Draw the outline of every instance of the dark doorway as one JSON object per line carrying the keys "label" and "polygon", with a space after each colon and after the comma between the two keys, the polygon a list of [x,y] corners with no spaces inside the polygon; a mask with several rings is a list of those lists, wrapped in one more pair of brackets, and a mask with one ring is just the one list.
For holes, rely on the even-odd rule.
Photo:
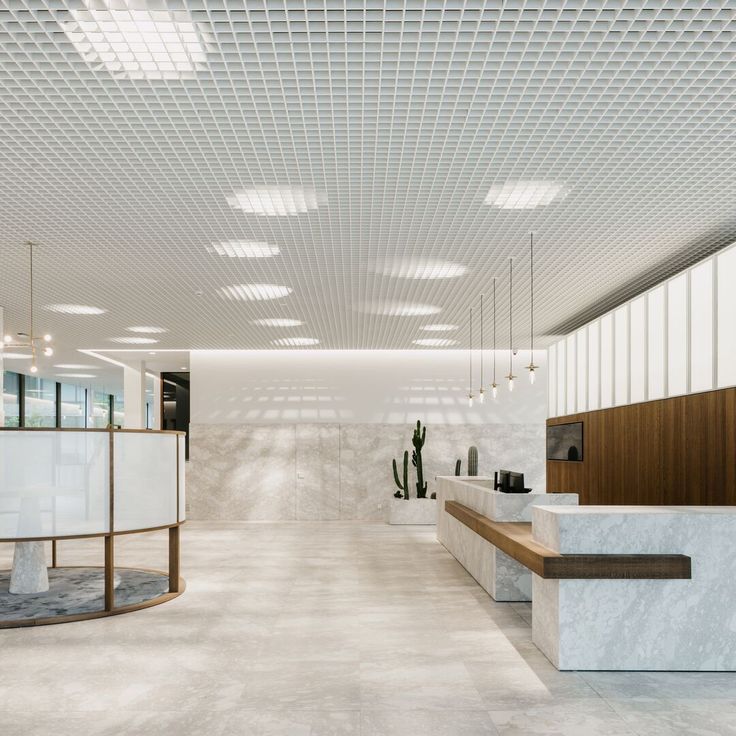
{"label": "dark doorway", "polygon": [[186,459],[189,458],[190,387],[189,372],[166,372],[161,374],[162,386],[162,408],[161,412],[162,422],[162,429],[182,431],[186,433],[185,444],[185,451]]}

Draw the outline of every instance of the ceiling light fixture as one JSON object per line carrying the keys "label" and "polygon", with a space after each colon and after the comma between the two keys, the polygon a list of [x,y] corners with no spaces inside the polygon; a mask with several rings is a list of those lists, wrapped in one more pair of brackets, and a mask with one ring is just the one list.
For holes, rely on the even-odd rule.
{"label": "ceiling light fixture", "polygon": [[444,347],[453,345],[457,344],[457,341],[453,339],[431,338],[420,338],[412,341],[415,345],[430,347]]}
{"label": "ceiling light fixture", "polygon": [[251,324],[262,326],[287,327],[294,327],[301,326],[304,324],[301,320],[286,318],[262,318],[262,319],[251,320]]}
{"label": "ceiling light fixture", "polygon": [[116,77],[128,77],[136,79],[174,79],[192,75],[196,71],[205,67],[206,55],[197,27],[188,13],[182,10],[148,9],[133,0],[115,0],[114,4],[106,0],[96,3],[85,0],[86,7],[68,10],[74,21],[61,23],[65,33],[80,55],[91,65],[104,67]]}
{"label": "ceiling light fixture", "polygon": [[58,369],[75,370],[95,369],[98,367],[93,365],[81,364],[68,364],[54,364],[53,367]]}
{"label": "ceiling light fixture", "polygon": [[52,304],[46,305],[45,309],[57,313],[75,315],[103,315],[107,310],[93,306],[77,304]]}
{"label": "ceiling light fixture", "polygon": [[149,334],[163,334],[169,331],[165,328],[153,326],[133,326],[131,327],[127,327],[126,330],[134,333]]}
{"label": "ceiling light fixture", "polygon": [[402,302],[391,302],[384,305],[367,305],[364,309],[367,313],[379,315],[392,316],[419,316],[435,314],[440,312],[441,308],[436,306],[418,303]]}
{"label": "ceiling light fixture", "polygon": [[319,344],[319,339],[310,337],[288,337],[284,338],[280,338],[272,341],[272,344],[280,346],[292,347],[309,346]]}
{"label": "ceiling light fixture", "polygon": [[473,404],[472,383],[472,306],[469,311],[469,385],[468,402],[468,406],[472,408]]}
{"label": "ceiling light fixture", "polygon": [[483,327],[483,294],[480,295],[480,377],[479,400],[482,405],[485,397],[483,385],[483,365],[484,361],[483,344],[483,336],[484,332]]}
{"label": "ceiling light fixture", "polygon": [[494,206],[503,209],[532,209],[547,205],[556,200],[564,199],[567,195],[568,191],[564,185],[552,181],[536,180],[528,180],[507,183],[491,187],[484,201],[486,205]]}
{"label": "ceiling light fixture", "polygon": [[440,332],[453,331],[458,329],[458,325],[448,324],[431,324],[421,327],[420,329],[425,331],[436,332]]}
{"label": "ceiling light fixture", "polygon": [[[36,359],[38,350],[42,350],[44,356],[51,357],[54,351],[51,345],[52,338],[50,334],[38,335],[34,334],[34,304],[33,281],[33,251],[35,244],[30,241],[26,241],[29,251],[29,278],[30,328],[28,333],[17,333],[16,339],[9,335],[4,336],[2,348],[30,350],[30,358],[32,362],[30,369],[31,373],[36,373],[38,369]],[[14,353],[5,354],[6,358]]]}
{"label": "ceiling light fixture", "polygon": [[266,242],[252,241],[227,241],[223,242],[214,243],[207,249],[221,256],[232,258],[265,258],[279,255],[280,251],[279,247]]}
{"label": "ceiling light fixture", "polygon": [[514,380],[516,377],[513,373],[513,357],[514,353],[513,348],[512,317],[513,276],[513,258],[509,258],[509,263],[509,341],[510,345],[509,350],[509,373],[506,377],[508,381],[508,385],[509,391],[513,391],[514,385]]}
{"label": "ceiling light fixture", "polygon": [[124,344],[153,344],[158,343],[158,340],[151,338],[141,337],[125,336],[117,337],[109,338],[112,342]]}
{"label": "ceiling light fixture", "polygon": [[493,400],[497,399],[498,389],[498,385],[496,381],[496,276],[493,279],[493,375],[491,387]]}
{"label": "ceiling light fixture", "polygon": [[533,232],[530,232],[530,363],[526,368],[529,373],[529,379],[531,384],[535,384],[535,372],[538,366],[534,364],[534,285],[534,255]]}
{"label": "ceiling light fixture", "polygon": [[230,300],[251,301],[271,300],[283,298],[292,293],[292,289],[288,287],[281,285],[262,283],[254,283],[250,284],[238,284],[221,287],[219,291],[221,295]]}
{"label": "ceiling light fixture", "polygon": [[411,261],[399,261],[379,268],[376,272],[389,276],[399,278],[427,280],[435,279],[454,278],[464,275],[467,269],[464,265],[448,261],[427,259],[419,259]]}
{"label": "ceiling light fixture", "polygon": [[2,355],[3,359],[10,360],[31,360],[33,356],[29,354],[20,353],[8,352],[3,351]]}
{"label": "ceiling light fixture", "polygon": [[269,216],[292,216],[306,213],[311,210],[316,210],[322,204],[326,203],[326,196],[310,188],[285,186],[270,186],[266,185],[249,188],[237,191],[227,198],[227,202],[233,209],[237,209],[249,214]]}
{"label": "ceiling light fixture", "polygon": [[98,377],[94,374],[80,373],[57,373],[56,376],[63,378],[94,378]]}

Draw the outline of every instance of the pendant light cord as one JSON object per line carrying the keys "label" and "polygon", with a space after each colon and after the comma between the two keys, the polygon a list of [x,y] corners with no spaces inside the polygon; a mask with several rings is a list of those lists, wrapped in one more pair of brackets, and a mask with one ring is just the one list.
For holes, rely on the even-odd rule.
{"label": "pendant light cord", "polygon": [[469,311],[469,395],[472,395],[472,306]]}
{"label": "pendant light cord", "polygon": [[512,321],[512,282],[513,262],[513,258],[509,258],[509,324],[510,346],[509,350],[510,364],[509,375],[513,375],[513,354]]}
{"label": "pendant light cord", "polygon": [[533,232],[530,232],[530,265],[531,287],[530,304],[531,308],[530,323],[531,323],[530,330],[530,365],[533,365],[534,339],[534,261],[533,238]]}
{"label": "pendant light cord", "polygon": [[493,384],[496,385],[496,276],[493,279]]}
{"label": "pendant light cord", "polygon": [[483,387],[483,361],[484,363],[483,348],[484,330],[483,323],[483,293],[480,296],[480,364],[480,390],[482,393]]}

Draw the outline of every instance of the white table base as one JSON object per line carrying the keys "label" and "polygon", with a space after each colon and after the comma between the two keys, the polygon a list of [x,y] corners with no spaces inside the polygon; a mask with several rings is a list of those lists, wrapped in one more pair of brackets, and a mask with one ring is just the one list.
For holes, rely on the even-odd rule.
{"label": "white table base", "polygon": [[49,591],[49,582],[45,554],[44,543],[39,541],[32,542],[15,542],[14,555],[9,588],[9,592],[13,594],[31,594]]}

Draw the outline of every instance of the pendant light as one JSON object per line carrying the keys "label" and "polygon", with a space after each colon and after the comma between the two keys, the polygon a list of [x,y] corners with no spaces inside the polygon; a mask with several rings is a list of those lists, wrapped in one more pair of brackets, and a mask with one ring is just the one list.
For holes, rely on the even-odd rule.
{"label": "pendant light", "polygon": [[479,400],[483,405],[485,397],[483,385],[483,365],[484,361],[483,344],[484,337],[483,318],[483,293],[480,296],[480,377]]}
{"label": "pendant light", "polygon": [[496,276],[493,279],[493,377],[491,387],[493,400],[497,398],[498,389],[498,385],[496,381]]}
{"label": "pendant light", "polygon": [[469,383],[468,404],[469,408],[473,406],[472,381],[472,306],[469,311]]}
{"label": "pendant light", "polygon": [[508,381],[508,385],[509,391],[513,391],[514,385],[514,380],[516,377],[513,373],[513,342],[512,319],[512,307],[513,285],[513,258],[509,258],[509,344],[509,373],[506,377]]}
{"label": "pendant light", "polygon": [[530,383],[534,385],[535,379],[535,372],[538,366],[534,364],[534,347],[534,283],[534,253],[533,232],[530,232],[530,364],[525,368],[528,370]]}
{"label": "pendant light", "polygon": [[34,243],[27,241],[25,244],[29,246],[30,276],[30,328],[29,333],[17,333],[20,339],[15,339],[10,335],[5,335],[3,341],[2,347],[16,349],[30,349],[32,361],[30,371],[33,375],[37,373],[38,369],[36,357],[37,343],[45,344],[43,350],[43,354],[49,358],[53,353],[53,349],[50,344],[52,339],[51,335],[46,334],[41,337],[34,334],[33,308],[33,253]]}

